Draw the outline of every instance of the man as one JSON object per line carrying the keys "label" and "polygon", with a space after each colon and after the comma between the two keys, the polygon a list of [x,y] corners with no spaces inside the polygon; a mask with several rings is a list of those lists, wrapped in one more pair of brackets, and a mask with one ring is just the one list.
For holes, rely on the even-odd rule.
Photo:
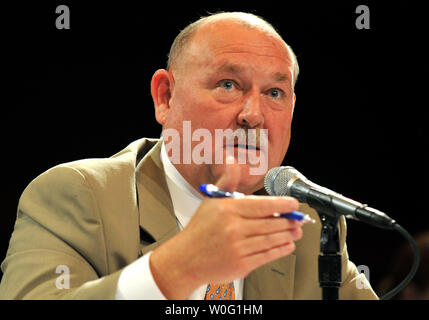
{"label": "man", "polygon": [[[262,190],[265,171],[255,174],[256,163],[238,161],[241,155],[250,156],[251,150],[270,168],[280,165],[287,151],[290,139],[290,129],[295,101],[294,86],[298,73],[298,65],[291,49],[268,23],[254,15],[242,13],[220,13],[199,20],[182,31],[174,42],[169,57],[168,70],[156,70],[151,83],[156,118],[165,131],[176,131],[180,141],[171,136],[168,142],[144,139],[135,142],[110,159],[77,161],[52,168],[33,181],[24,192],[20,200],[17,219],[7,256],[2,265],[4,277],[0,287],[0,298],[155,299],[321,299],[321,290],[318,285],[317,256],[319,252],[320,222],[315,211],[291,198],[284,197],[252,196]],[[247,139],[243,142],[221,143],[211,142],[208,162],[183,161],[196,150],[199,141],[187,141],[186,123],[214,137],[219,129],[244,130]],[[366,280],[348,259],[345,242],[345,223],[342,219],[339,225],[343,266],[340,299],[377,299],[372,289],[359,289]],[[246,197],[239,199],[207,199],[197,191],[199,186],[208,183],[215,184],[221,189],[245,193]],[[301,222],[273,217],[275,212],[290,212],[298,209],[309,214],[319,223],[303,227]],[[173,152],[178,145],[182,147],[181,161],[173,160]],[[250,134],[252,129],[256,137],[251,143]]]}

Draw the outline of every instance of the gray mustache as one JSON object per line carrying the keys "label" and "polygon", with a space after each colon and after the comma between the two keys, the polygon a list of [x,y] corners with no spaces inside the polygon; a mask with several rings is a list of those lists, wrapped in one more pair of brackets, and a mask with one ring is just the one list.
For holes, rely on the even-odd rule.
{"label": "gray mustache", "polygon": [[259,149],[264,146],[264,142],[268,140],[267,132],[266,130],[262,130],[258,128],[254,129],[247,129],[239,128],[232,132],[233,133],[228,132],[222,135],[225,140],[226,140],[225,145],[228,146],[235,146],[244,147],[248,149]]}

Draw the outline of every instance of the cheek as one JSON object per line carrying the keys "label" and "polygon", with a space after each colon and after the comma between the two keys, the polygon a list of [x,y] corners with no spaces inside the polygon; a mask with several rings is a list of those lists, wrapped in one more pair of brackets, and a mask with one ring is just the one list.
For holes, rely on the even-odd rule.
{"label": "cheek", "polygon": [[278,165],[283,159],[289,146],[291,134],[291,113],[283,117],[278,117],[274,119],[270,126],[268,126],[269,130],[269,155],[270,159],[269,160],[270,164],[274,165]]}
{"label": "cheek", "polygon": [[181,84],[176,86],[174,93],[170,101],[170,106],[173,114],[177,117],[182,118],[186,120],[190,120],[197,117],[197,116],[201,116],[201,110],[205,109],[206,102],[204,97],[197,88],[189,88],[185,87]]}
{"label": "cheek", "polygon": [[192,89],[177,87],[170,103],[172,117],[183,120],[190,120],[192,124],[192,129],[205,128],[211,131],[215,129],[224,129],[229,127],[231,120],[234,116],[231,110],[224,107],[222,109],[213,98],[209,90],[196,87]]}
{"label": "cheek", "polygon": [[292,111],[279,113],[274,112],[270,114],[265,116],[265,124],[269,131],[269,138],[272,143],[276,144],[288,138],[290,135],[292,119]]}

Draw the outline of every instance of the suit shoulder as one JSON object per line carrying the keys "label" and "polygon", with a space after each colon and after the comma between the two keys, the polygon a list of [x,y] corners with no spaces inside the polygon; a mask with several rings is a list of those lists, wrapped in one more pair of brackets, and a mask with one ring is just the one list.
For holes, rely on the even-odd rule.
{"label": "suit shoulder", "polygon": [[136,166],[140,159],[155,145],[158,140],[143,138],[130,143],[127,147],[109,158],[91,158],[74,161],[61,164],[51,169],[62,168],[71,168],[78,172],[90,183],[108,184],[112,183],[115,184],[121,181],[129,180],[133,180]]}
{"label": "suit shoulder", "polygon": [[50,189],[63,188],[71,189],[76,186],[84,184],[88,185],[95,193],[109,191],[114,192],[126,189],[129,191],[134,188],[135,167],[139,160],[146,152],[152,148],[156,141],[152,139],[141,139],[133,142],[120,152],[109,158],[93,158],[78,160],[57,165],[47,170],[38,176],[29,184],[24,192],[29,188],[37,186],[43,188],[50,187]]}

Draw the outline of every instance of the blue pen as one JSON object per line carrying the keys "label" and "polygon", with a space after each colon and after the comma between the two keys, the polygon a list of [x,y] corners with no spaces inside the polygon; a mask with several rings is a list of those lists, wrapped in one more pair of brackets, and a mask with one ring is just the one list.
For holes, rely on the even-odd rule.
{"label": "blue pen", "polygon": [[[212,184],[202,184],[199,188],[200,191],[206,195],[213,198],[244,198],[245,194],[237,192],[230,192],[221,190],[216,186]],[[293,211],[289,213],[274,213],[273,216],[276,217],[280,217],[299,221],[305,223],[315,223],[315,220],[311,218],[308,214],[305,214],[297,211]]]}

